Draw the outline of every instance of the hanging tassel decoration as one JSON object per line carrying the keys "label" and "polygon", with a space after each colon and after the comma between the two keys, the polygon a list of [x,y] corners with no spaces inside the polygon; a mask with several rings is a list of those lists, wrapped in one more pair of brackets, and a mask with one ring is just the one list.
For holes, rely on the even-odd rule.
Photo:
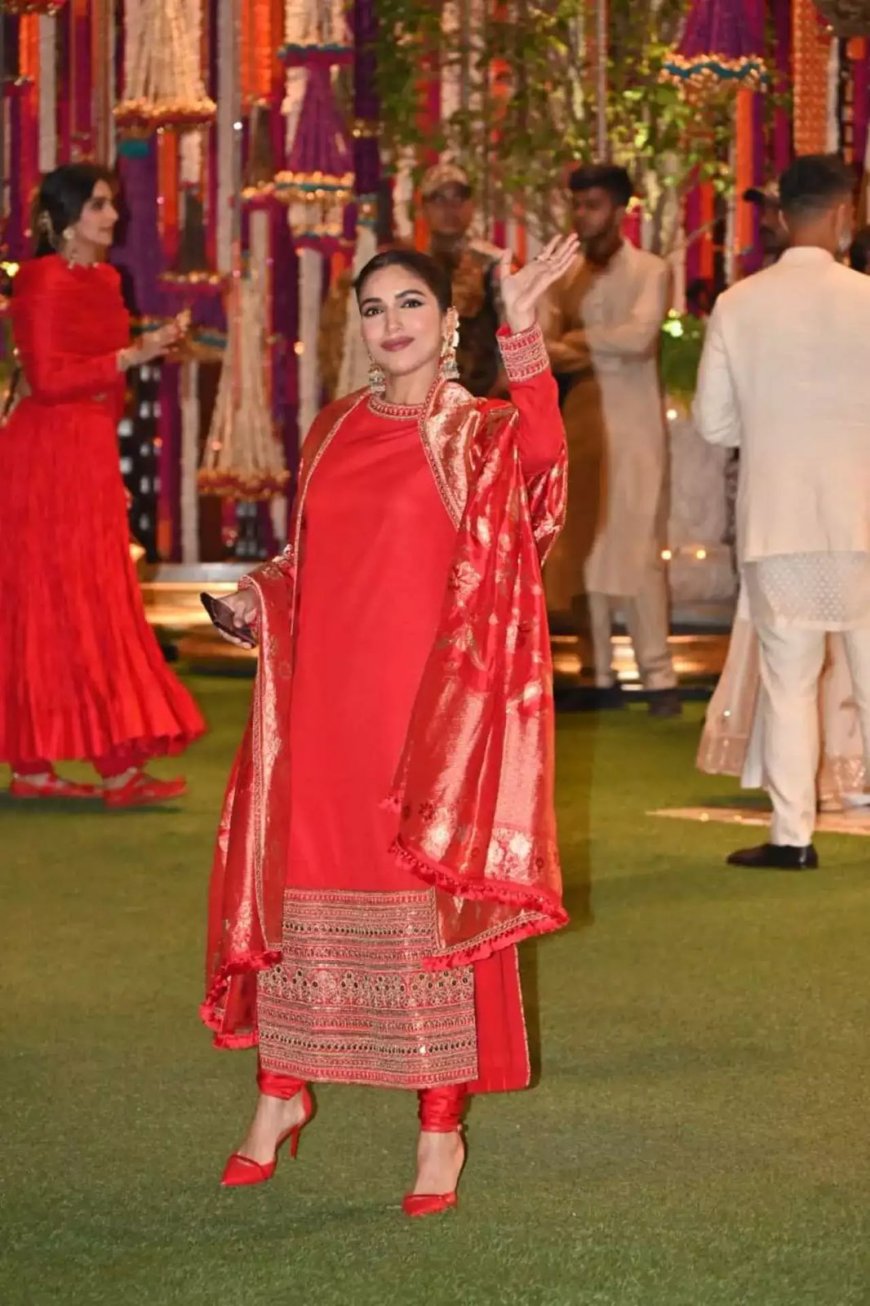
{"label": "hanging tassel decoration", "polygon": [[133,130],[152,131],[159,127],[182,127],[211,122],[215,117],[216,105],[205,92],[201,67],[201,0],[125,0],[127,38],[124,98],[113,110],[118,126]]}
{"label": "hanging tassel decoration", "polygon": [[58,149],[57,120],[57,20],[53,14],[39,16],[39,65],[40,69],[38,111],[39,170],[42,175],[57,167]]}
{"label": "hanging tassel decoration", "polygon": [[230,315],[229,335],[214,411],[199,475],[199,486],[204,493],[246,500],[264,500],[284,491],[288,478],[283,452],[273,429],[268,373],[263,361],[268,355],[268,212],[256,212],[251,215],[251,250],[248,276],[237,280],[238,310]]}

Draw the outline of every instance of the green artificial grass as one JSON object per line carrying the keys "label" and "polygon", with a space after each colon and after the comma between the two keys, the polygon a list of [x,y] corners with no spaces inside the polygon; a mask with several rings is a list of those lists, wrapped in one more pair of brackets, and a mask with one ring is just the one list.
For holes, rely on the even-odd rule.
{"label": "green artificial grass", "polygon": [[868,1047],[870,867],[865,839],[821,837],[822,872],[803,875],[725,869],[734,829],[647,817],[652,807],[701,803],[735,794],[732,782],[699,777],[692,768],[701,708],[677,722],[653,722],[637,707],[617,715],[561,717],[558,797],[572,928],[523,952],[532,1029],[539,1032],[543,1077],[532,1093],[477,1100],[469,1122],[470,1152],[458,1213],[412,1224],[397,1209],[413,1171],[415,1100],[407,1093],[326,1086],[296,1164],[282,1158],[275,1182],[254,1190],[220,1191],[216,1182],[254,1104],[253,1053],[216,1053],[196,1016],[201,993],[205,891],[218,806],[251,686],[205,677],[193,682],[213,729],[185,760],[191,794],[174,809],[114,813],[0,800],[3,1017],[0,1182],[0,1302],[5,1306],[286,1306],[440,1306],[481,1303],[559,1306],[860,1306],[870,1303],[870,1051]]}

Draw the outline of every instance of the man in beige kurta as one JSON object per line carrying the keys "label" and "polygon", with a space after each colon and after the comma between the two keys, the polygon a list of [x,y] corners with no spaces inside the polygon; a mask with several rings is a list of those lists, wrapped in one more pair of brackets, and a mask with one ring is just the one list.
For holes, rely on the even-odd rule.
{"label": "man in beige kurta", "polygon": [[659,332],[669,304],[670,284],[666,263],[622,240],[621,228],[632,187],[626,170],[606,164],[578,167],[570,179],[575,225],[585,253],[552,291],[545,317],[545,332],[553,368],[566,394],[563,410],[569,447],[569,504],[567,525],[547,567],[547,589],[551,610],[573,610],[581,639],[591,634],[595,682],[603,703],[618,701],[612,666],[611,634],[613,609],[623,611],[641,677],[655,715],[677,715],[680,707],[668,644],[668,596],[662,553],[665,521],[666,437],[658,368]]}
{"label": "man in beige kurta", "polygon": [[758,638],[764,699],[763,764],[773,809],[770,842],[733,853],[728,860],[737,866],[807,870],[819,865],[813,842],[819,750],[818,687],[829,633],[840,632],[847,655],[866,754],[870,758],[870,417],[870,283],[835,260],[848,249],[853,215],[853,174],[835,156],[802,156],[780,178],[781,209],[791,244],[775,265],[735,285],[718,300],[707,330],[694,407],[698,432],[712,444],[741,449],[737,543],[750,616]]}

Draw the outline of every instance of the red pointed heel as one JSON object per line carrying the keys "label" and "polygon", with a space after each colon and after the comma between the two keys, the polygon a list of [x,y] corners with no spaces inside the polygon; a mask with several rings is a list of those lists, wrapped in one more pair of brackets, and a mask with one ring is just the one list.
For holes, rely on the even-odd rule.
{"label": "red pointed heel", "polygon": [[72,782],[53,773],[49,781],[41,784],[32,783],[25,777],[13,776],[9,789],[10,796],[21,799],[97,799],[101,793],[97,786]]}
{"label": "red pointed heel", "polygon": [[149,806],[170,801],[184,793],[186,789],[186,781],[182,778],[167,781],[163,781],[138,770],[126,784],[119,788],[103,789],[103,799],[105,806],[111,809],[118,809],[141,806]]}
{"label": "red pointed heel", "polygon": [[466,1162],[467,1154],[464,1138],[460,1127],[458,1131],[462,1146],[462,1161],[454,1190],[441,1194],[407,1194],[402,1200],[402,1209],[405,1215],[412,1218],[417,1218],[441,1213],[458,1207],[458,1199],[457,1190],[459,1181]]}
{"label": "red pointed heel", "polygon": [[234,1153],[229,1157],[220,1182],[222,1187],[249,1186],[267,1182],[272,1179],[277,1168],[278,1152],[284,1143],[288,1141],[291,1159],[296,1159],[302,1130],[310,1121],[314,1112],[313,1102],[306,1086],[300,1089],[304,1114],[302,1121],[283,1133],[277,1140],[274,1159],[266,1163],[260,1163],[240,1153]]}
{"label": "red pointed heel", "polygon": [[404,1197],[402,1207],[405,1214],[412,1218],[416,1218],[440,1213],[449,1209],[455,1209],[458,1205],[458,1197],[454,1191],[446,1194],[422,1194],[416,1195],[410,1194]]}

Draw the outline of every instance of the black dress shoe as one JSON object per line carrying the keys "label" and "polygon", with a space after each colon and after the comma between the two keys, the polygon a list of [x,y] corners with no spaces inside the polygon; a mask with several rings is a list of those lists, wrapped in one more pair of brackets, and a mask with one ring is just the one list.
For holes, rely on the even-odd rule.
{"label": "black dress shoe", "polygon": [[674,688],[657,691],[650,691],[647,696],[649,716],[661,719],[674,718],[682,715],[682,704],[678,689]]}
{"label": "black dress shoe", "polygon": [[782,869],[789,870],[810,870],[817,869],[819,865],[818,855],[813,845],[802,846],[780,845],[766,843],[755,847],[736,851],[727,858],[727,864],[741,867]]}
{"label": "black dress shoe", "polygon": [[597,712],[616,712],[626,704],[626,696],[618,679],[614,684],[597,684],[593,691],[593,702],[596,707]]}

